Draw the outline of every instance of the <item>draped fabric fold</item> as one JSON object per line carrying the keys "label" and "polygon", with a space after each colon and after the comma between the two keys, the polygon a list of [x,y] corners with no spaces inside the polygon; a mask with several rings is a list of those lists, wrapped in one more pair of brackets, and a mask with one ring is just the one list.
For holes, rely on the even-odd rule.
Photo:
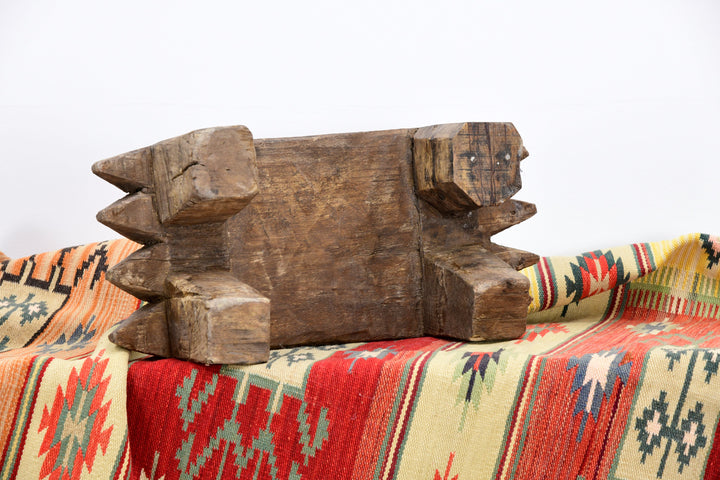
{"label": "draped fabric fold", "polygon": [[104,272],[139,246],[125,240],[92,244],[0,263],[0,405],[4,414],[0,423],[1,478],[77,479],[82,478],[182,479],[227,478],[270,479],[574,479],[720,478],[720,442],[716,441],[720,405],[720,238],[694,233],[676,239],[593,251],[572,257],[548,257],[522,272],[531,280],[531,312],[525,334],[520,339],[494,343],[467,343],[429,337],[378,342],[304,347],[272,351],[269,363],[244,367],[229,365],[206,366],[184,361],[137,356],[107,341],[108,329],[139,307],[138,301],[104,281]]}

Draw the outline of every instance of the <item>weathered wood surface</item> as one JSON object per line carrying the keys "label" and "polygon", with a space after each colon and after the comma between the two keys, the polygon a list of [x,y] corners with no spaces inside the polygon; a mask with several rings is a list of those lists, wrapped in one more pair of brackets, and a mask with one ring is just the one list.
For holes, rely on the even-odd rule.
{"label": "weathered wood surface", "polygon": [[218,274],[214,272],[175,274],[169,277],[167,283],[170,297],[166,310],[169,342],[171,355],[175,357],[201,360],[206,363],[254,363],[261,359],[266,360],[269,354],[270,304],[268,299],[251,287],[242,283],[229,274]]}
{"label": "weathered wood surface", "polygon": [[110,270],[106,277],[115,285],[150,303],[133,314],[110,338],[119,345],[144,352],[210,363],[253,363],[267,359],[269,348],[269,299],[231,275],[226,220],[247,205],[257,192],[255,152],[251,134],[244,126],[200,130],[156,144],[150,147],[96,163],[92,168],[95,173],[127,192],[127,196],[98,213],[98,220],[131,239],[146,245]]}
{"label": "weathered wood surface", "polygon": [[424,258],[424,287],[423,291],[424,313],[424,329],[426,334],[477,341],[482,340],[517,338],[525,331],[525,320],[527,312],[529,283],[527,279],[480,245],[467,245],[459,247],[426,251]]}
{"label": "weathered wood surface", "polygon": [[254,140],[244,126],[201,130],[95,164],[94,172],[130,194],[98,214],[98,219],[120,233],[147,245],[108,272],[109,281],[151,303],[131,316],[111,337],[120,345],[148,353],[185,358],[206,363],[252,363],[265,360],[271,347],[436,335],[468,340],[495,340],[518,337],[524,330],[529,296],[527,279],[515,271],[538,261],[534,254],[493,244],[491,236],[534,215],[535,205],[510,199],[520,187],[519,162],[528,155],[512,124],[465,123],[399,130],[304,137]]}
{"label": "weathered wood surface", "polygon": [[420,219],[412,182],[412,130],[391,131],[255,141],[258,167],[258,195],[245,209],[229,221],[232,269],[237,277],[267,295],[272,301],[271,345],[276,346],[419,336],[423,330],[417,320],[421,307]]}
{"label": "weathered wood surface", "polygon": [[511,123],[469,123],[437,125],[418,129],[414,137],[415,170],[418,195],[444,213],[457,213],[500,204],[516,193],[521,187],[519,162],[528,156],[519,135]]}

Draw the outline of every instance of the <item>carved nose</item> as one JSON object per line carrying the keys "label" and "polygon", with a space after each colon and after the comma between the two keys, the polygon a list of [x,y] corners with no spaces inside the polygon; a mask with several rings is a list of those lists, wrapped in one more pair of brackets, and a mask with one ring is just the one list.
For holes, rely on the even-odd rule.
{"label": "carved nose", "polygon": [[529,156],[529,153],[527,149],[523,146],[522,145],[520,152],[520,160],[523,160]]}

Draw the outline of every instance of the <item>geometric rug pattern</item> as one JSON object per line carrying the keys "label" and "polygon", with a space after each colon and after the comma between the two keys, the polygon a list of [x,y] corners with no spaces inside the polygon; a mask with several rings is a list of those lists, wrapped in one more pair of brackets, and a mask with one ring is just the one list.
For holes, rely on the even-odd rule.
{"label": "geometric rug pattern", "polygon": [[720,240],[710,235],[692,234],[664,242],[644,243],[588,252],[572,257],[545,258],[522,272],[532,281],[529,325],[520,339],[491,343],[469,343],[431,337],[274,350],[266,364],[247,366],[201,364],[139,355],[118,348],[107,340],[108,329],[139,306],[136,300],[104,281],[104,272],[139,246],[125,240],[99,243],[0,263],[0,405],[6,413],[0,429],[0,478],[126,478],[150,480],[223,478],[260,479],[417,479],[440,480],[534,478],[569,479],[720,479]]}

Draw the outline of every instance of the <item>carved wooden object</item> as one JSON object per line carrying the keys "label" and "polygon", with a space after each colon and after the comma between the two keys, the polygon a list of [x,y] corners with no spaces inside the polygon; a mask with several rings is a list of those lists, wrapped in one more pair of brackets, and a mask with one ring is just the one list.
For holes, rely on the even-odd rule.
{"label": "carved wooden object", "polygon": [[427,335],[445,336],[465,340],[495,340],[515,338],[524,333],[529,283],[517,270],[536,263],[536,255],[491,243],[491,236],[534,215],[535,205],[510,199],[521,187],[519,162],[528,155],[514,126],[508,123],[462,123],[411,129],[303,137],[253,140],[245,126],[200,130],[94,164],[93,172],[129,193],[126,197],[100,212],[97,220],[145,246],[109,271],[108,277],[115,285],[149,302],[126,320],[110,337],[116,344],[139,351],[209,363],[252,363],[266,361],[269,348],[308,344],[375,340]]}

